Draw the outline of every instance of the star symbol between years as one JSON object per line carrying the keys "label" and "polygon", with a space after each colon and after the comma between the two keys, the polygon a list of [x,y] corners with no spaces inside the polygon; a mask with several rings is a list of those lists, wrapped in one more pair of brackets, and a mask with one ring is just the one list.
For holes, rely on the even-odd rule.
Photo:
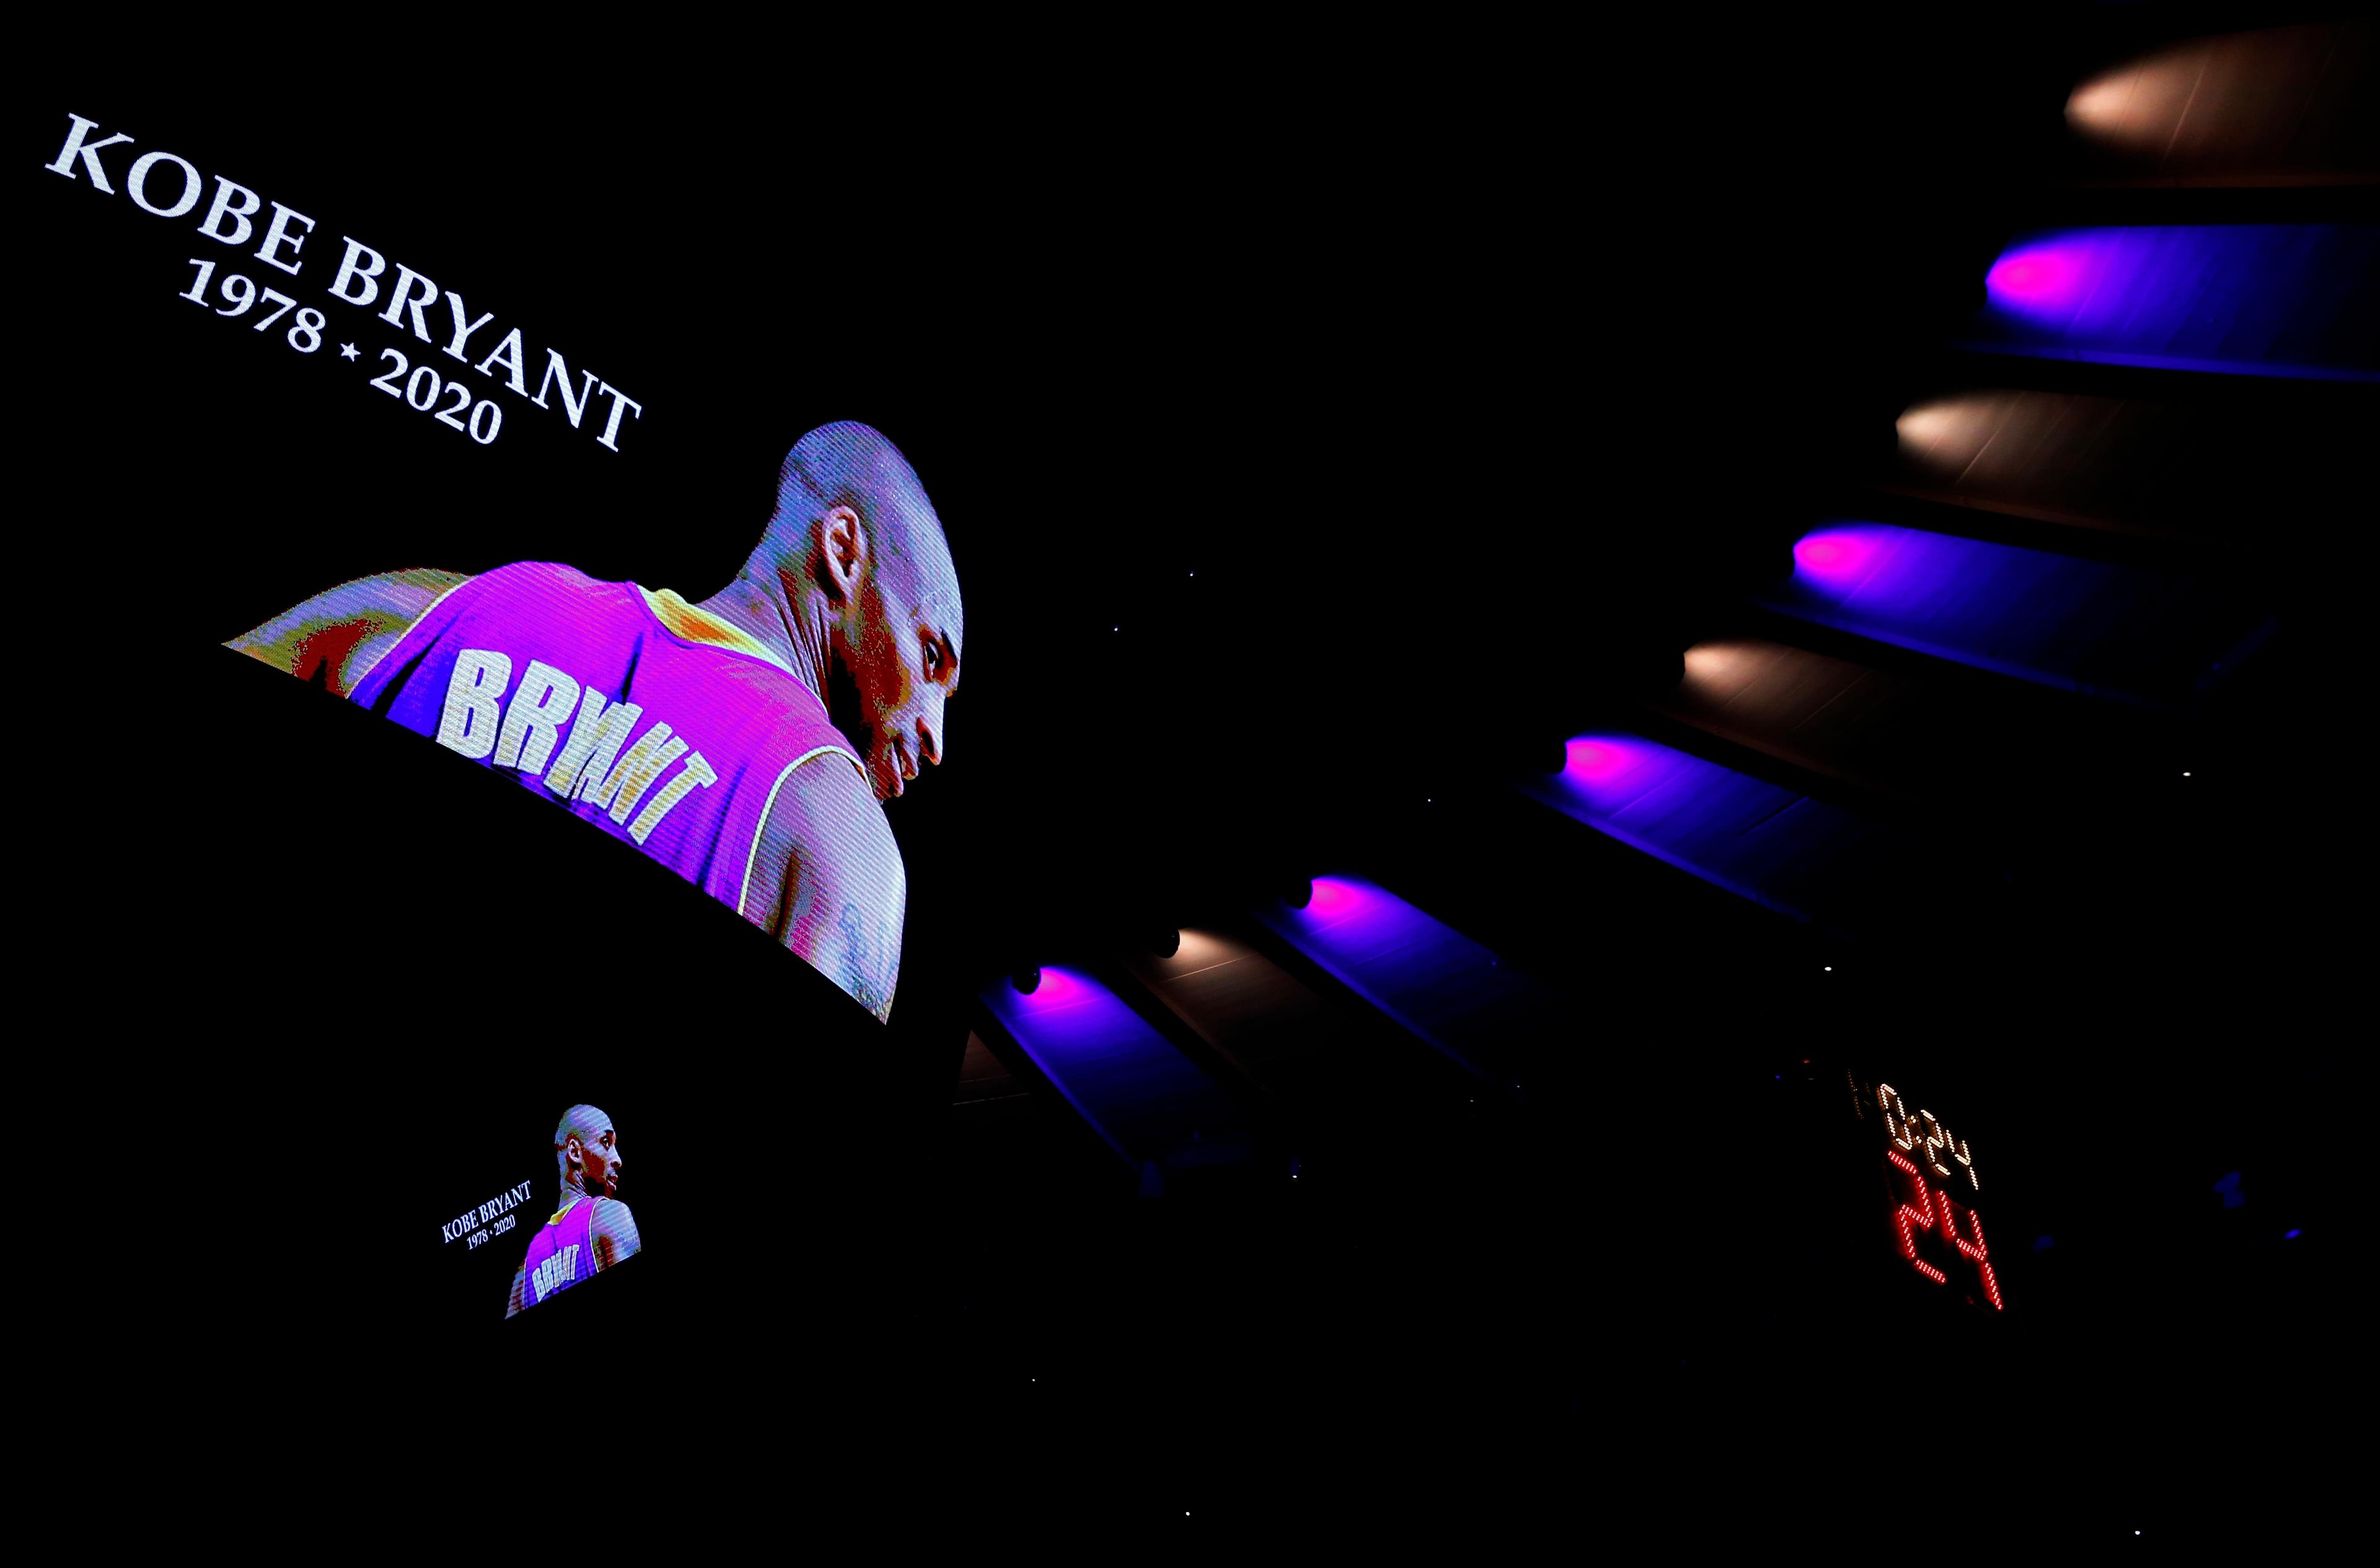
{"label": "star symbol between years", "polygon": [[356,346],[352,343],[340,345],[341,357],[345,359],[352,361],[358,359],[358,353]]}

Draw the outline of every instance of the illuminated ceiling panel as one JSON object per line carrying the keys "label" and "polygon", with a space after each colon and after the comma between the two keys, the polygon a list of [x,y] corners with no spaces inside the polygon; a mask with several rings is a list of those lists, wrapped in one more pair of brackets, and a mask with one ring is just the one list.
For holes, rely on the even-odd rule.
{"label": "illuminated ceiling panel", "polygon": [[1350,874],[1315,878],[1311,901],[1301,910],[1273,899],[1255,908],[1256,917],[1305,955],[1406,1030],[1492,1082],[1513,1085],[1530,1020],[1544,1001],[1540,989],[1499,956],[1372,881]]}
{"label": "illuminated ceiling panel", "polygon": [[1872,522],[1840,522],[1819,528],[1796,542],[1791,580],[1755,598],[1764,608],[1926,654],[2043,684],[2154,707],[2175,708],[2225,678],[2273,629],[2263,612],[2226,587],[2136,567]]}
{"label": "illuminated ceiling panel", "polygon": [[1663,714],[1820,773],[1884,792],[1903,788],[1912,748],[1896,746],[1911,723],[1938,723],[1943,701],[1909,676],[1760,638],[1743,637],[1699,643],[1685,653],[1685,678],[1655,706]]}
{"label": "illuminated ceiling panel", "polygon": [[[1524,777],[1522,791],[1582,823],[1718,886],[1786,915],[1855,932],[1912,914],[1920,872],[1937,858],[1912,833],[1634,735],[1599,731],[1569,741],[1567,766],[1558,774]],[[1934,896],[1950,896],[1957,883],[1935,879]]]}
{"label": "illuminated ceiling panel", "polygon": [[1220,932],[1184,929],[1176,953],[1165,957],[1142,953],[1126,961],[1132,975],[1208,1043],[1234,1064],[1269,1087],[1281,1087],[1275,1080],[1297,1077],[1307,1057],[1329,1052],[1337,1019],[1330,1006],[1310,989],[1247,943]]}
{"label": "illuminated ceiling panel", "polygon": [[1135,1169],[1164,1168],[1245,1158],[1250,1136],[1244,1117],[1214,1081],[1173,1048],[1156,1029],[1097,980],[1075,969],[1045,965],[1038,990],[1022,996],[1003,980],[984,991],[981,998],[1009,1035],[1110,1147]]}
{"label": "illuminated ceiling panel", "polygon": [[2170,43],[2078,83],[2066,104],[2067,120],[2094,153],[2092,171],[2108,183],[2203,186],[2366,183],[2380,176],[2372,115],[2357,101],[2373,90],[2375,29],[2368,18],[2184,40]]}
{"label": "illuminated ceiling panel", "polygon": [[2374,286],[2380,264],[2380,224],[2160,225],[2070,229],[2024,235],[2007,247],[1986,275],[1987,305],[1977,316],[1977,334],[1963,345],[1973,350],[2176,370],[2318,379],[2380,381],[2380,310]]}
{"label": "illuminated ceiling panel", "polygon": [[2137,398],[1985,387],[1947,393],[1916,402],[1900,417],[1898,457],[1883,489],[2041,520],[2180,539],[2269,539],[2275,523],[2302,523],[2321,491],[2317,480],[2338,456],[2342,420],[2308,418],[2306,409],[2173,403]]}

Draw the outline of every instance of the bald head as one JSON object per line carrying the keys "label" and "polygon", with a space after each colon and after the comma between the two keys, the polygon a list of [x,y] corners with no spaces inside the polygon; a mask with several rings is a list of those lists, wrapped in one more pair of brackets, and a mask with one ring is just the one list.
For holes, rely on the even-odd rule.
{"label": "bald head", "polygon": [[930,537],[933,548],[941,548],[941,525],[915,470],[892,442],[869,426],[844,420],[814,429],[794,444],[781,467],[775,521],[805,532],[837,506],[856,512],[878,561],[912,558]]}
{"label": "bald head", "polygon": [[617,1134],[610,1116],[599,1108],[584,1103],[572,1106],[563,1116],[554,1136],[558,1172],[564,1186],[602,1196],[617,1184],[619,1165]]}
{"label": "bald head", "polygon": [[809,626],[813,602],[825,652],[853,677],[870,735],[867,772],[880,800],[898,796],[924,765],[941,760],[945,745],[944,703],[956,687],[965,630],[963,602],[941,524],[914,468],[891,442],[869,426],[847,421],[820,426],[796,441],[782,466],[776,504],[762,549],[769,560],[745,575],[779,585],[793,626]]}

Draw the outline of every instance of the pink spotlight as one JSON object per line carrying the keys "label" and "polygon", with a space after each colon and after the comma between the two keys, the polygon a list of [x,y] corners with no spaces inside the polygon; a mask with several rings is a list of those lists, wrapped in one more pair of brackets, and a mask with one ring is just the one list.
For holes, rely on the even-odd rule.
{"label": "pink spotlight", "polygon": [[1337,878],[1318,877],[1313,880],[1313,897],[1304,913],[1318,918],[1334,919],[1354,913],[1364,901],[1358,889]]}
{"label": "pink spotlight", "polygon": [[2089,237],[2067,236],[2010,250],[1996,261],[1985,277],[1987,297],[1994,305],[2034,317],[2062,315],[2079,306],[2089,289],[2100,247]]}
{"label": "pink spotlight", "polygon": [[1566,772],[1591,782],[1604,782],[1618,776],[1628,765],[1631,757],[1621,743],[1613,740],[1592,737],[1581,737],[1567,742]]}
{"label": "pink spotlight", "polygon": [[2070,283],[2076,269],[2069,259],[2036,254],[2010,260],[1995,266],[1987,277],[1988,286],[2019,298],[2036,298],[2059,291]]}
{"label": "pink spotlight", "polygon": [[1063,969],[1045,965],[1040,968],[1040,983],[1034,991],[1018,997],[1016,1002],[1025,1008],[1037,1010],[1066,1005],[1084,1000],[1091,989],[1090,982],[1084,978]]}
{"label": "pink spotlight", "polygon": [[1793,547],[1797,577],[1839,594],[1856,588],[1878,563],[1883,539],[1875,529],[1856,527],[1838,527],[1813,531],[1797,541]]}

